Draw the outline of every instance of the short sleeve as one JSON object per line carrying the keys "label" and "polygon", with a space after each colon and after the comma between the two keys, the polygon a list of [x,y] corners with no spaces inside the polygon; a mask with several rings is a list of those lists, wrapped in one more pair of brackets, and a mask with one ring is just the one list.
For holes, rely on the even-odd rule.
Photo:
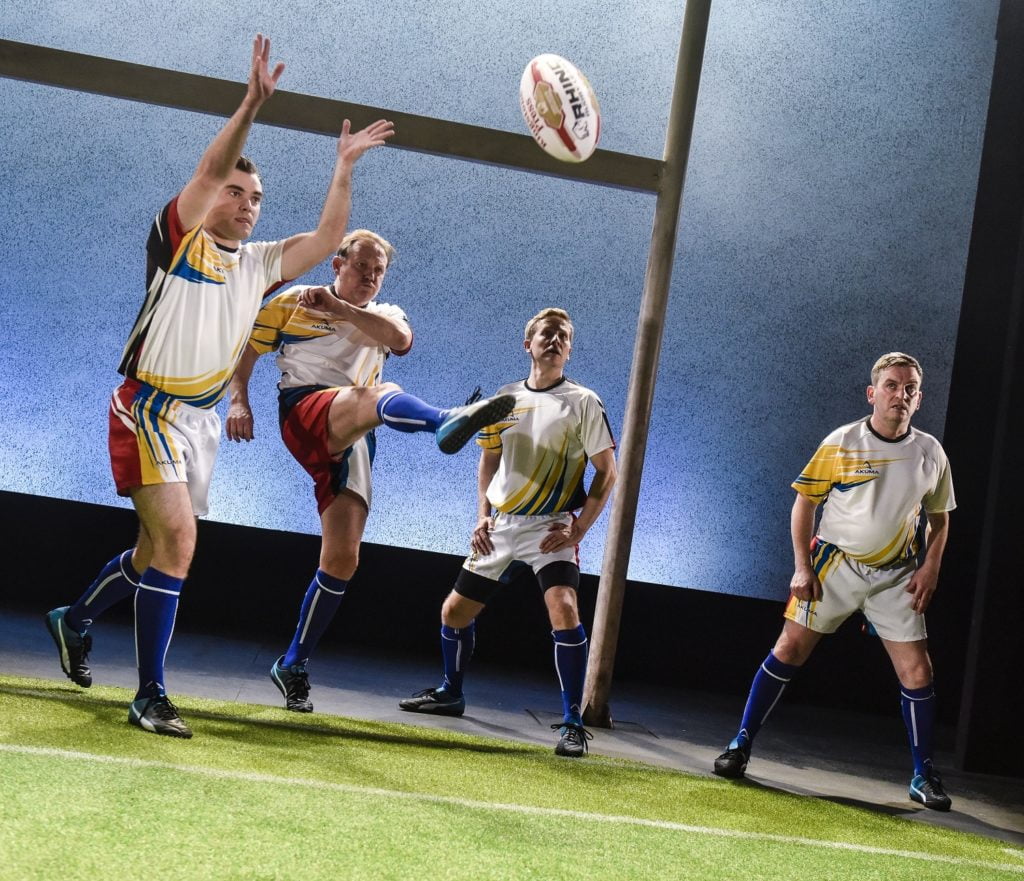
{"label": "short sleeve", "polygon": [[793,489],[816,504],[823,502],[827,497],[834,483],[834,476],[838,453],[841,447],[837,444],[829,443],[830,438],[826,438],[797,478],[791,485]]}
{"label": "short sleeve", "polygon": [[302,288],[290,288],[266,303],[257,314],[248,342],[261,356],[280,347],[282,340],[282,331],[289,322],[297,307],[297,292]]}
{"label": "short sleeve", "polygon": [[587,456],[591,457],[609,448],[615,449],[615,442],[603,403],[597,395],[590,394],[583,399],[581,416],[580,437],[582,445]]}
{"label": "short sleeve", "polygon": [[948,459],[942,451],[939,472],[935,487],[931,492],[924,496],[922,504],[926,513],[940,513],[953,510],[956,506],[950,467]]}

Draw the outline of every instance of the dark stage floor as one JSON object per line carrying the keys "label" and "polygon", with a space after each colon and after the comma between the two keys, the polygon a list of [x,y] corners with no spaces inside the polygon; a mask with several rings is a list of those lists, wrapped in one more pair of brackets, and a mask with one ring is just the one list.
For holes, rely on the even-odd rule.
{"label": "dark stage floor", "polygon": [[[902,723],[896,705],[891,719],[788,705],[783,700],[760,735],[747,778],[759,785],[829,800],[1024,845],[1024,780],[956,772],[950,755],[940,751],[936,758],[955,806],[948,815],[928,811],[906,799],[909,757]],[[309,667],[317,712],[367,719],[416,724],[554,746],[549,724],[560,719],[560,701],[553,671],[549,678],[475,665],[467,676],[467,714],[460,719],[414,716],[397,709],[398,699],[438,681],[438,667],[429,660],[369,656],[364,653],[323,650]],[[613,695],[614,731],[597,730],[590,747],[593,753],[634,759],[700,774],[709,774],[712,761],[733,733],[743,701],[704,693],[645,688],[621,684]],[[171,693],[276,705],[281,700],[267,673],[283,646],[177,632],[168,660],[168,683]],[[0,610],[0,671],[10,674],[63,680],[54,647],[39,616]],[[90,660],[96,684],[135,687],[134,641],[129,627],[106,619],[93,628],[94,646]],[[125,737],[144,736],[126,724]]]}

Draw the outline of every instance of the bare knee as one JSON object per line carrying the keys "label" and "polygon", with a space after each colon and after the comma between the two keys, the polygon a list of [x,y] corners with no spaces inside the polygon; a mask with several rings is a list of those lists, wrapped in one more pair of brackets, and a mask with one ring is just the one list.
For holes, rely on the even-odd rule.
{"label": "bare knee", "polygon": [[475,618],[483,608],[483,604],[464,597],[453,590],[446,598],[441,608],[441,620],[443,625],[455,628],[467,627]]}
{"label": "bare knee", "polygon": [[924,688],[932,683],[934,674],[929,655],[925,653],[911,658],[894,658],[894,669],[902,686],[909,689],[917,689]]}
{"label": "bare knee", "polygon": [[771,652],[779,662],[792,666],[802,666],[809,658],[821,635],[793,622],[786,623]]}
{"label": "bare knee", "polygon": [[545,600],[551,625],[554,630],[567,630],[576,628],[580,623],[575,590],[568,587],[552,587],[545,592]]}
{"label": "bare knee", "polygon": [[345,546],[338,548],[322,549],[320,560],[320,569],[327,574],[335,578],[346,581],[350,580],[354,575],[358,566],[359,558],[359,552],[358,545],[354,546]]}
{"label": "bare knee", "polygon": [[150,534],[152,551],[149,560],[145,562],[166,573],[178,577],[185,577],[194,555],[196,540],[196,527],[193,519],[181,524],[167,524],[158,532]]}

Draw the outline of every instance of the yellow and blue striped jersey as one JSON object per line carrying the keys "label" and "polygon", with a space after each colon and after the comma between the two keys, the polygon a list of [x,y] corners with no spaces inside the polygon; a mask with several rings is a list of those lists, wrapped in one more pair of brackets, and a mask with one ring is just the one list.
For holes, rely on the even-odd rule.
{"label": "yellow and blue striped jersey", "polygon": [[177,216],[177,196],[155,218],[147,244],[147,295],[125,347],[118,371],[198,408],[212,408],[223,395],[244,346],[264,295],[280,283],[283,242],[250,242],[234,250],[219,246],[201,226],[184,231]]}
{"label": "yellow and blue striped jersey", "polygon": [[953,510],[956,506],[949,463],[944,450],[933,436],[913,428],[902,438],[894,440],[883,439],[871,429],[869,418],[837,428],[826,437],[791,487],[817,504],[824,503],[817,534],[825,541],[836,546],[853,558],[869,566],[880,567],[914,556],[918,549],[918,519],[922,511],[936,513]]}
{"label": "yellow and blue striped jersey", "polygon": [[[343,386],[372,386],[380,383],[384,360],[392,350],[367,335],[349,322],[331,321],[299,305],[298,297],[309,286],[294,286],[282,292],[266,303],[257,315],[248,343],[261,354],[278,349],[277,365],[281,372],[280,389],[314,385],[330,387]],[[408,322],[405,313],[397,306],[372,301],[363,308],[371,312]],[[407,349],[394,354],[406,355]]]}
{"label": "yellow and blue striped jersey", "polygon": [[477,442],[484,450],[501,451],[500,464],[487,489],[487,498],[495,509],[509,514],[534,515],[576,510],[584,504],[586,496],[583,480],[585,468],[590,457],[615,445],[602,400],[592,391],[565,378],[549,389],[533,390],[524,380],[503,386],[496,394],[514,394],[517,402],[509,417],[479,432]]}

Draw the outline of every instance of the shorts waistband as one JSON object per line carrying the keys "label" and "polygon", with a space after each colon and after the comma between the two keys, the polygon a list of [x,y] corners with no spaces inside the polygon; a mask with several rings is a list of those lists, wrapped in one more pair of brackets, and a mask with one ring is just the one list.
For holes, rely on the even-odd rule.
{"label": "shorts waistband", "polygon": [[181,408],[180,412],[192,413],[196,415],[205,415],[216,413],[215,404],[205,407],[199,407],[175,395],[136,379],[126,378],[121,385],[137,398],[142,397],[149,399],[153,404],[160,406],[169,401]]}
{"label": "shorts waistband", "polygon": [[548,519],[555,517],[575,516],[574,512],[570,510],[544,513],[540,514],[528,515],[509,513],[503,512],[499,510],[493,516],[526,521]]}

